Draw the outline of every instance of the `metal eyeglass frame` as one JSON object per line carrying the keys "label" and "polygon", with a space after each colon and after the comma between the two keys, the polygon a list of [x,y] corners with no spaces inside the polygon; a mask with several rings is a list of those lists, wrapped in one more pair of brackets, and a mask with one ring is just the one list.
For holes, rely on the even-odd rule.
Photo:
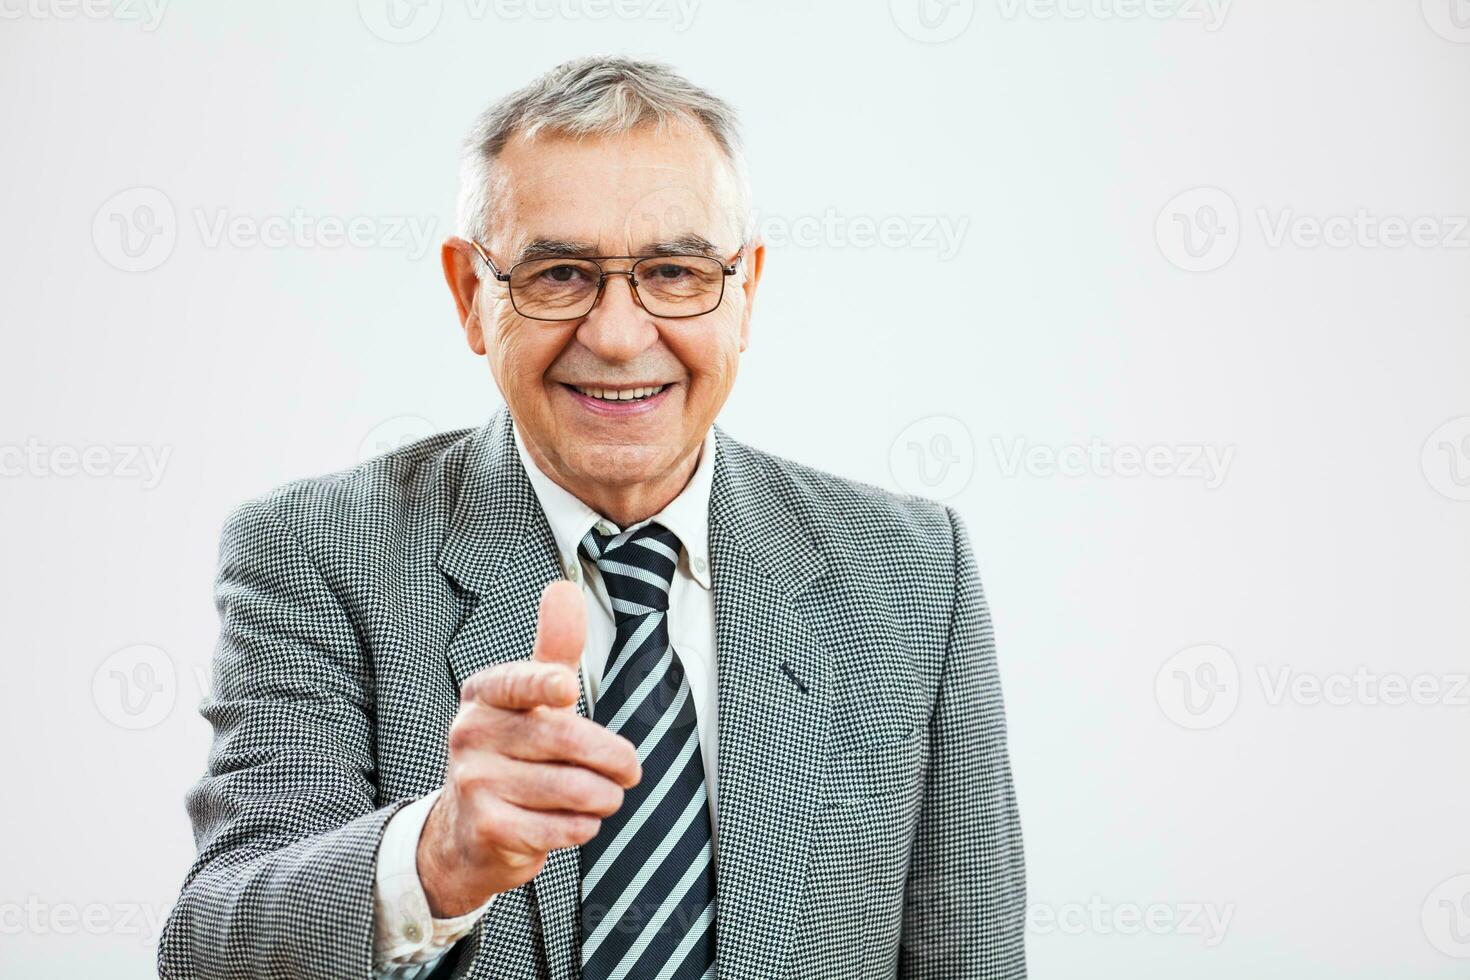
{"label": "metal eyeglass frame", "polygon": [[[547,257],[524,260],[515,264],[505,273],[500,272],[484,247],[475,238],[468,241],[488,267],[494,279],[506,283],[512,304],[517,314],[528,319],[544,322],[566,322],[580,319],[590,314],[600,301],[607,279],[612,276],[627,276],[634,301],[646,310],[638,291],[636,278],[631,269],[624,271],[610,271],[603,269],[600,263],[605,260],[634,260],[635,267],[641,260],[682,257],[678,255],[610,256],[566,256],[566,261],[590,261],[598,266],[599,278],[593,301],[586,312],[570,317],[540,317],[530,316],[520,311],[509,285],[514,269],[525,263],[547,261]],[[683,319],[706,315],[722,305],[726,280],[737,272],[745,250],[743,245],[729,261],[720,263],[722,274],[720,295],[713,306],[701,313],[667,316],[654,313],[660,319]],[[713,258],[691,253],[687,257]]]}

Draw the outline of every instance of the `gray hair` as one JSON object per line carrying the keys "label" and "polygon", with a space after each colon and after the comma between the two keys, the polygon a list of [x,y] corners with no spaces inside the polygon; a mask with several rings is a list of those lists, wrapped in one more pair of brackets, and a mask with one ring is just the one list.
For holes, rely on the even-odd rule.
{"label": "gray hair", "polygon": [[572,137],[617,135],[650,124],[661,130],[677,125],[701,125],[715,141],[733,169],[739,191],[741,244],[748,244],[753,232],[750,188],[736,114],[729,104],[695,85],[664,64],[617,57],[588,57],[565,62],[484,110],[464,141],[461,159],[458,210],[459,235],[467,239],[486,240],[492,171],[495,159],[514,135],[532,140],[541,131]]}

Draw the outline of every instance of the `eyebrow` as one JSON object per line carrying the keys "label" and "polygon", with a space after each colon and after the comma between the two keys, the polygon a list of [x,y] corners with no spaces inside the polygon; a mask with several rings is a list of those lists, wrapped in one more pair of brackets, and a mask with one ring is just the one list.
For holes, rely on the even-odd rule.
{"label": "eyebrow", "polygon": [[581,257],[596,254],[596,247],[589,243],[564,240],[546,239],[537,239],[529,242],[521,248],[513,261],[520,262],[532,259],[564,257]]}
{"label": "eyebrow", "polygon": [[[591,257],[599,254],[596,246],[592,243],[557,239],[536,239],[529,242],[519,250],[513,262],[521,262],[534,259]],[[690,233],[667,240],[646,243],[634,254],[643,255],[662,256],[695,254],[716,258],[724,258],[719,248],[701,235]]]}
{"label": "eyebrow", "polygon": [[708,240],[698,234],[687,234],[668,241],[648,243],[640,254],[661,255],[659,256],[696,254],[714,258],[723,258],[720,250]]}

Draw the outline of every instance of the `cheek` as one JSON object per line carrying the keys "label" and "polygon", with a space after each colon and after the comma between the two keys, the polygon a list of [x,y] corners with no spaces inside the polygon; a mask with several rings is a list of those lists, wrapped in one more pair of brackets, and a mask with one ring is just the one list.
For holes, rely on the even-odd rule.
{"label": "cheek", "polygon": [[714,387],[720,390],[728,389],[733,383],[741,351],[740,322],[738,318],[732,318],[729,322],[721,323],[716,331],[697,336],[695,340],[698,360],[696,370]]}
{"label": "cheek", "polygon": [[741,318],[737,310],[726,311],[722,309],[720,318],[712,322],[708,318],[696,325],[686,322],[665,335],[665,341],[693,378],[696,385],[728,386],[732,381],[741,351]]}
{"label": "cheek", "polygon": [[541,377],[553,359],[557,349],[550,331],[536,330],[537,325],[524,320],[515,314],[507,302],[493,308],[487,321],[490,326],[486,339],[488,356],[494,373],[503,388],[517,389],[531,385],[539,386]]}

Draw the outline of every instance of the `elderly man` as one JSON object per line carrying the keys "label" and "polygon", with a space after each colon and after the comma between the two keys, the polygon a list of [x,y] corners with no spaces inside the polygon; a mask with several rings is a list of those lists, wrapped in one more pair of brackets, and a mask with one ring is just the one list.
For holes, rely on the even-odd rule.
{"label": "elderly man", "polygon": [[735,119],[728,105],[658,64],[591,58],[563,65],[487,110],[468,139],[462,174],[460,233],[443,246],[443,267],[469,347],[485,359],[507,405],[481,429],[438,434],[333,476],[295,482],[240,507],[223,530],[217,598],[222,623],[212,693],[201,709],[216,731],[206,774],[187,799],[200,851],[160,941],[160,973],[175,978],[397,977],[616,978],[1005,978],[1023,976],[1024,867],[990,622],[964,526],[950,509],[843,480],[746,447],[714,425],[745,349],[766,251],[756,237]]}

